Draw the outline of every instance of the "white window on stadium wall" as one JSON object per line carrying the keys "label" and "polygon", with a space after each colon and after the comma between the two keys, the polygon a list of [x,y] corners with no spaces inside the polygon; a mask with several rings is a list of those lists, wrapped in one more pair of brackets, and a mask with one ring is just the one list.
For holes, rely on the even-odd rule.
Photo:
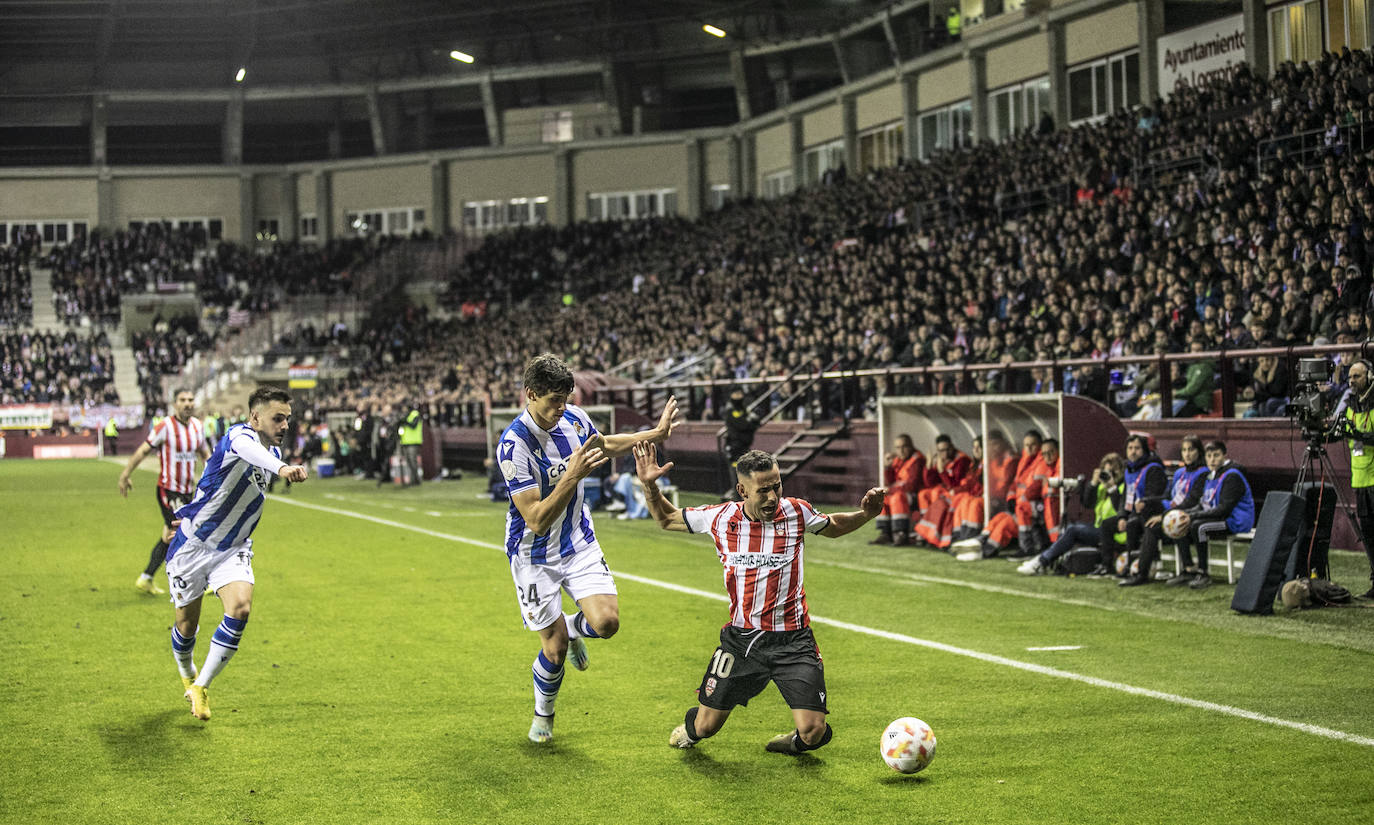
{"label": "white window on stadium wall", "polygon": [[308,214],[300,216],[300,231],[299,236],[301,240],[314,240],[318,238],[318,217],[314,214]]}
{"label": "white window on stadium wall", "polygon": [[920,139],[919,146],[921,160],[928,158],[937,151],[947,151],[973,146],[972,115],[971,101],[962,101],[920,115],[919,122]]}
{"label": "white window on stadium wall", "polygon": [[551,143],[568,142],[573,140],[573,112],[569,110],[546,112],[541,116],[541,141],[545,143]]}
{"label": "white window on stadium wall", "polygon": [[592,220],[614,220],[673,215],[677,214],[677,195],[675,189],[661,189],[634,192],[588,193],[586,197],[587,219]]}
{"label": "white window on stadium wall", "polygon": [[1139,53],[1135,50],[1072,67],[1068,71],[1069,111],[1070,124],[1089,122],[1103,118],[1116,111],[1139,103]]}
{"label": "white window on stadium wall", "polygon": [[279,240],[279,219],[275,218],[262,218],[257,220],[257,227],[254,240],[264,243],[271,243]]}
{"label": "white window on stadium wall", "polygon": [[902,159],[904,151],[904,125],[898,122],[879,126],[858,134],[858,172],[862,173],[872,169],[894,166]]}
{"label": "white window on stadium wall", "polygon": [[484,232],[511,226],[540,225],[547,223],[549,198],[545,196],[482,201],[468,201],[463,204],[463,226],[470,230]]}
{"label": "white window on stadium wall", "polygon": [[793,174],[792,170],[782,170],[764,175],[762,181],[762,196],[766,199],[772,199],[782,197],[792,192],[794,187]]}
{"label": "white window on stadium wall", "polygon": [[33,232],[37,234],[45,244],[57,243],[62,244],[85,237],[88,230],[87,221],[67,220],[16,220],[18,221],[0,222],[0,243],[18,244],[20,236]]}
{"label": "white window on stadium wall", "polygon": [[129,225],[130,230],[137,230],[146,225],[155,224],[160,224],[165,228],[186,231],[204,232],[207,240],[217,241],[223,238],[223,222],[222,218],[198,217],[182,217],[178,218],[150,218],[130,220]]}
{"label": "white window on stadium wall", "polygon": [[821,183],[826,172],[834,171],[844,164],[845,151],[844,142],[840,139],[804,150],[803,155],[804,159],[805,177],[807,184]]}
{"label": "white window on stadium wall", "polygon": [[713,184],[710,188],[708,209],[713,210],[720,210],[730,199],[731,188],[729,184]]}
{"label": "white window on stadium wall", "polygon": [[1036,128],[1042,113],[1049,110],[1049,77],[1042,77],[997,90],[988,94],[989,134],[995,142],[1002,142],[1014,136]]}
{"label": "white window on stadium wall", "polygon": [[1268,9],[1271,62],[1275,63],[1290,60],[1299,63],[1318,60],[1324,51],[1338,51],[1347,46],[1354,50],[1361,50],[1368,46],[1367,0],[1305,0],[1286,4]]}
{"label": "white window on stadium wall", "polygon": [[374,209],[344,212],[345,226],[348,232],[359,237],[377,234],[406,235],[423,229],[425,224],[426,209],[418,207],[406,207],[402,208]]}

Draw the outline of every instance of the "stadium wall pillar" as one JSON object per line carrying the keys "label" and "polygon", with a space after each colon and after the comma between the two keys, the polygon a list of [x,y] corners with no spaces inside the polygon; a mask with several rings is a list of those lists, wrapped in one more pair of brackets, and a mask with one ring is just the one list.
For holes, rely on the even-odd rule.
{"label": "stadium wall pillar", "polygon": [[728,182],[732,197],[743,197],[745,193],[745,183],[746,177],[743,172],[743,139],[737,132],[728,136],[726,140]]}
{"label": "stadium wall pillar", "polygon": [[703,142],[700,138],[688,138],[685,142],[685,160],[687,183],[684,207],[684,216],[693,219],[700,217],[703,211],[704,192],[707,187]]}
{"label": "stadium wall pillar", "polygon": [[222,151],[222,161],[225,165],[234,166],[242,164],[243,158],[243,138],[244,100],[241,89],[238,94],[234,95],[226,104],[225,117],[222,127],[221,145]]}
{"label": "stadium wall pillar", "polygon": [[108,102],[104,96],[96,96],[92,98],[90,128],[92,165],[103,168],[107,163],[107,124]]}
{"label": "stadium wall pillar", "polygon": [[1143,106],[1152,106],[1155,99],[1159,96],[1157,64],[1157,41],[1164,33],[1164,21],[1165,13],[1163,0],[1139,0],[1137,7],[1139,50],[1139,104]]}
{"label": "stadium wall pillar", "polygon": [[489,144],[495,148],[503,145],[504,137],[502,133],[502,119],[496,99],[494,84],[490,74],[481,81],[480,90]]}
{"label": "stadium wall pillar", "polygon": [[442,159],[435,158],[430,161],[430,217],[427,223],[428,228],[437,235],[442,235],[450,226],[450,214],[448,184],[449,176],[448,162]]}
{"label": "stadium wall pillar", "polygon": [[244,245],[253,246],[256,230],[254,180],[252,174],[244,173],[239,176],[240,240]]}
{"label": "stadium wall pillar", "polygon": [[844,146],[845,165],[850,175],[858,173],[858,138],[857,115],[857,96],[853,93],[846,93],[841,96],[840,102],[842,131]]}
{"label": "stadium wall pillar", "polygon": [[748,76],[745,66],[745,57],[742,49],[738,48],[730,51],[730,69],[733,82],[737,105],[739,121],[743,122],[753,118],[748,83]]}
{"label": "stadium wall pillar", "polygon": [[741,195],[753,196],[757,194],[757,177],[758,173],[757,148],[752,132],[751,135],[740,137],[740,147]]}
{"label": "stadium wall pillar", "polygon": [[116,227],[114,211],[114,188],[112,175],[108,167],[102,166],[98,174],[96,186],[96,223],[98,227],[111,228]]}
{"label": "stadium wall pillar", "polygon": [[910,160],[919,157],[919,87],[916,74],[903,74],[899,80],[902,90],[902,117],[905,145],[903,149],[905,157]]}
{"label": "stadium wall pillar", "polygon": [[378,91],[375,86],[368,89],[366,96],[366,103],[373,142],[374,154],[378,156],[385,155],[392,147],[387,146],[386,137],[386,132],[383,126],[381,109]]}
{"label": "stadium wall pillar", "polygon": [[279,201],[279,235],[284,241],[296,240],[299,236],[299,215],[295,198],[296,189],[295,174],[287,172],[276,177],[280,192]]}
{"label": "stadium wall pillar", "polygon": [[316,195],[315,210],[318,227],[318,242],[323,245],[328,243],[335,235],[333,220],[332,195],[331,188],[331,173],[326,170],[318,170],[314,173],[315,191]]}
{"label": "stadium wall pillar", "polygon": [[[1245,54],[1246,60],[1257,75],[1267,77],[1271,69],[1270,63],[1266,0],[1244,0],[1242,11],[1245,34]],[[1146,65],[1142,62],[1142,72]]]}
{"label": "stadium wall pillar", "polygon": [[804,120],[801,114],[789,113],[787,121],[790,133],[790,145],[791,166],[793,174],[793,189],[797,190],[811,183],[805,176],[805,137]]}
{"label": "stadium wall pillar", "polygon": [[575,211],[572,151],[565,148],[560,148],[554,152],[554,194],[553,199],[558,214],[550,216],[550,221],[559,225],[569,225],[578,219]]}
{"label": "stadium wall pillar", "polygon": [[[1049,102],[1056,127],[1065,128],[1069,121],[1067,67],[1066,31],[1064,22],[1053,21],[1046,24],[1048,51]],[[1149,70],[1142,68],[1142,72]]]}
{"label": "stadium wall pillar", "polygon": [[989,137],[988,123],[986,53],[980,52],[968,52],[967,57],[969,65],[969,84],[973,133],[975,144],[981,143]]}

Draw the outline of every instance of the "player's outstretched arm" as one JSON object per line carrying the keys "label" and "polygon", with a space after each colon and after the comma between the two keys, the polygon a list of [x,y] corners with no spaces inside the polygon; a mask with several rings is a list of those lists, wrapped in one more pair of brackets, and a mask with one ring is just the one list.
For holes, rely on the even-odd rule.
{"label": "player's outstretched arm", "polygon": [[819,532],[819,536],[838,537],[858,529],[878,515],[882,509],[885,496],[887,492],[886,488],[870,488],[861,499],[860,510],[829,515],[830,523]]}
{"label": "player's outstretched arm", "polygon": [[628,454],[637,443],[644,441],[655,443],[661,443],[669,438],[676,427],[682,423],[678,415],[678,403],[674,395],[666,401],[657,426],[649,431],[603,436],[603,448],[609,457],[616,458]]}
{"label": "player's outstretched arm", "polygon": [[126,497],[132,488],[131,474],[138,466],[154,449],[145,440],[133,453],[121,474],[119,480],[119,490],[122,496]]}
{"label": "player's outstretched arm", "polygon": [[673,462],[660,466],[657,461],[655,444],[649,441],[641,441],[633,445],[637,474],[643,485],[646,505],[661,528],[666,530],[684,532],[688,530],[682,511],[669,502],[657,485],[657,480],[666,474],[673,466]]}

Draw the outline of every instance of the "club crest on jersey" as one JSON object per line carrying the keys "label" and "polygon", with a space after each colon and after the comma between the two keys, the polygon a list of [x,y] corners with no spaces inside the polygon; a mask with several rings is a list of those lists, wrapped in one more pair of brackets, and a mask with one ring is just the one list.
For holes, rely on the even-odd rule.
{"label": "club crest on jersey", "polygon": [[573,423],[573,427],[577,436],[581,439],[584,435],[585,429],[580,421],[574,420]]}
{"label": "club crest on jersey", "polygon": [[707,682],[706,680],[704,691],[706,696],[712,696],[717,684],[715,677],[708,677]]}

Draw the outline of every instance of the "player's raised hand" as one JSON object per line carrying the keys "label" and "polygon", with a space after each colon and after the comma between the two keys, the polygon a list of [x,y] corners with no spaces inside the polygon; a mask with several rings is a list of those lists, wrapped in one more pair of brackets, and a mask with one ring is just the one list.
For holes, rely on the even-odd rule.
{"label": "player's raised hand", "polygon": [[678,416],[678,403],[675,396],[670,396],[665,403],[656,431],[659,436],[658,441],[666,440],[672,433],[673,429],[682,423]]}
{"label": "player's raised hand", "polygon": [[674,466],[674,462],[670,461],[665,465],[660,466],[657,462],[656,447],[652,442],[642,441],[637,443],[631,448],[635,458],[637,475],[642,482],[647,485],[653,483],[666,474]]}
{"label": "player's raised hand", "polygon": [[123,497],[127,498],[129,493],[133,486],[131,479],[127,474],[121,474],[119,481],[119,492]]}
{"label": "player's raised hand", "polygon": [[884,499],[887,492],[886,488],[870,488],[864,495],[861,501],[860,506],[867,517],[875,517],[880,514],[884,503]]}
{"label": "player's raised hand", "polygon": [[292,465],[282,469],[280,476],[283,480],[295,483],[299,483],[305,481],[308,476],[308,470],[306,466],[302,465]]}
{"label": "player's raised hand", "polygon": [[601,447],[594,447],[589,444],[584,444],[575,450],[569,457],[565,474],[570,475],[573,479],[580,480],[589,475],[592,470],[605,464],[609,459]]}

